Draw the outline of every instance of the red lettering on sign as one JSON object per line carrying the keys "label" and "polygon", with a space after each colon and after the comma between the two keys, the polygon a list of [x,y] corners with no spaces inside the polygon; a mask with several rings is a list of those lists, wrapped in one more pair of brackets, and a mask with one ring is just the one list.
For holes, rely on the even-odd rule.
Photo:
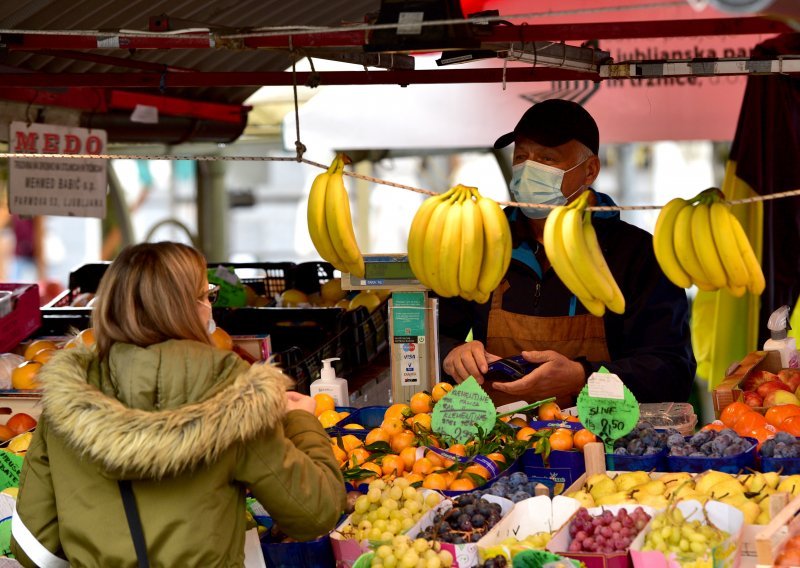
{"label": "red lettering on sign", "polygon": [[25,133],[17,131],[16,134],[16,144],[13,152],[29,153],[33,153],[37,152],[37,146],[38,134],[34,132]]}
{"label": "red lettering on sign", "polygon": [[81,147],[81,143],[80,138],[72,134],[68,134],[64,136],[65,140],[65,147],[63,152],[69,154],[76,154],[80,152]]}
{"label": "red lettering on sign", "polygon": [[95,136],[89,136],[86,141],[86,154],[97,154],[101,153],[102,149],[102,142],[99,137]]}
{"label": "red lettering on sign", "polygon": [[59,150],[59,142],[60,138],[57,134],[51,133],[44,133],[44,142],[43,153],[57,153]]}

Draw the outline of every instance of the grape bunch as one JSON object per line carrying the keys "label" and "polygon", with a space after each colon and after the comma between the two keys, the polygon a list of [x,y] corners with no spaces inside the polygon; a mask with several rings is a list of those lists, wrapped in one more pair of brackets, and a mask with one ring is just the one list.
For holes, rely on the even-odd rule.
{"label": "grape bunch", "polygon": [[651,518],[640,506],[630,513],[624,509],[620,509],[616,515],[606,509],[600,516],[592,517],[586,508],[581,507],[571,522],[568,530],[572,540],[569,546],[569,552],[579,552],[610,553],[626,551],[636,536],[644,527]]}
{"label": "grape bunch", "polygon": [[687,439],[678,434],[671,435],[667,441],[670,456],[695,457],[706,457],[717,458],[733,456],[743,453],[752,447],[752,442],[743,438],[728,427],[718,432],[713,430],[702,430]]}
{"label": "grape bunch", "polygon": [[792,435],[786,432],[781,431],[776,434],[775,437],[767,440],[761,445],[761,455],[770,458],[796,458],[800,457],[800,441]]}
{"label": "grape bunch", "polygon": [[353,538],[357,540],[390,541],[396,536],[409,530],[425,512],[434,507],[442,500],[438,493],[424,493],[411,485],[406,478],[398,478],[387,484],[383,479],[374,480],[369,484],[367,493],[357,498],[354,505],[354,511],[350,518],[350,524],[340,531],[347,538]]}
{"label": "grape bunch", "polygon": [[681,510],[673,506],[655,516],[646,537],[642,551],[659,551],[665,554],[676,553],[680,561],[691,561],[704,557],[709,553],[713,553],[713,549],[729,537],[728,533],[709,523],[705,525],[698,520],[687,521]]}
{"label": "grape bunch", "polygon": [[508,499],[515,503],[533,497],[536,484],[536,482],[529,481],[527,475],[522,472],[516,472],[508,476],[499,478],[492,486],[485,490],[472,491],[472,494],[479,496],[486,494],[500,497]]}
{"label": "grape bunch", "polygon": [[453,565],[454,560],[452,555],[449,551],[441,550],[438,542],[430,542],[420,538],[412,540],[407,535],[398,535],[393,538],[390,544],[383,544],[377,548],[370,564],[370,568],[447,568]]}
{"label": "grape bunch", "polygon": [[500,521],[501,517],[501,509],[500,505],[470,494],[465,494],[453,502],[453,507],[442,513],[438,513],[434,516],[432,525],[424,529],[421,534],[422,538],[455,544],[475,543]]}
{"label": "grape bunch", "polygon": [[639,422],[632,431],[622,438],[615,440],[613,453],[616,455],[643,456],[647,456],[657,454],[663,450],[667,445],[667,439],[674,434],[679,434],[676,430],[672,429],[664,430],[656,430],[649,422]]}

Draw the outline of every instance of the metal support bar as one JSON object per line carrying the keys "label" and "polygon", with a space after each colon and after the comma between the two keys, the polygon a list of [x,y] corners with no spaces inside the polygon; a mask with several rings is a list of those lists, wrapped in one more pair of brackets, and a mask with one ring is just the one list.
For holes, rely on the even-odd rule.
{"label": "metal support bar", "polygon": [[654,77],[713,76],[740,75],[781,74],[800,73],[800,57],[796,58],[782,58],[770,60],[744,59],[701,59],[669,61],[627,62],[600,66],[600,76],[605,79],[620,79]]}

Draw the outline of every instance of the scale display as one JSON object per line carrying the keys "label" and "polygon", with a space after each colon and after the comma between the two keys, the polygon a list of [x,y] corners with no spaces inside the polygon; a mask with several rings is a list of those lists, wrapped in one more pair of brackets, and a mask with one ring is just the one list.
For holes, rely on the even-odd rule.
{"label": "scale display", "polygon": [[403,262],[371,262],[365,262],[365,279],[369,280],[373,279],[414,280],[415,276],[411,270],[410,265],[407,261]]}
{"label": "scale display", "polygon": [[388,289],[393,290],[424,291],[425,287],[418,281],[411,270],[406,254],[387,254],[382,255],[364,255],[365,269],[364,278],[357,278],[351,274],[343,275],[342,285],[343,289]]}

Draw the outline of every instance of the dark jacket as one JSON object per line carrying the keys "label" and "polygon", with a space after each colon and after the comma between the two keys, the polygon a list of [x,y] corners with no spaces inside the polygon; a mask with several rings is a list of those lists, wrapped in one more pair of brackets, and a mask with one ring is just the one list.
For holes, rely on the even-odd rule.
{"label": "dark jacket", "polygon": [[[621,220],[619,212],[594,212],[593,222],[605,259],[626,300],[626,312],[620,316],[607,310],[604,320],[606,339],[611,360],[588,363],[589,371],[597,370],[602,365],[620,377],[640,402],[685,401],[689,397],[696,367],[690,340],[688,303],[685,291],[675,286],[665,277],[654,256],[651,234]],[[573,305],[575,314],[589,313],[565,286],[550,267],[540,278],[542,259],[546,258],[542,246],[530,234],[526,218],[517,208],[509,207],[505,209],[511,225],[514,249],[511,264],[506,275],[510,288],[503,296],[503,309],[515,313],[544,317],[569,315]],[[486,342],[488,315],[491,301],[481,305],[458,298],[440,299],[440,351],[442,359],[455,347],[463,342],[471,328],[475,340]],[[614,205],[608,196],[597,193],[598,204]],[[534,255],[539,262],[530,260]]]}

